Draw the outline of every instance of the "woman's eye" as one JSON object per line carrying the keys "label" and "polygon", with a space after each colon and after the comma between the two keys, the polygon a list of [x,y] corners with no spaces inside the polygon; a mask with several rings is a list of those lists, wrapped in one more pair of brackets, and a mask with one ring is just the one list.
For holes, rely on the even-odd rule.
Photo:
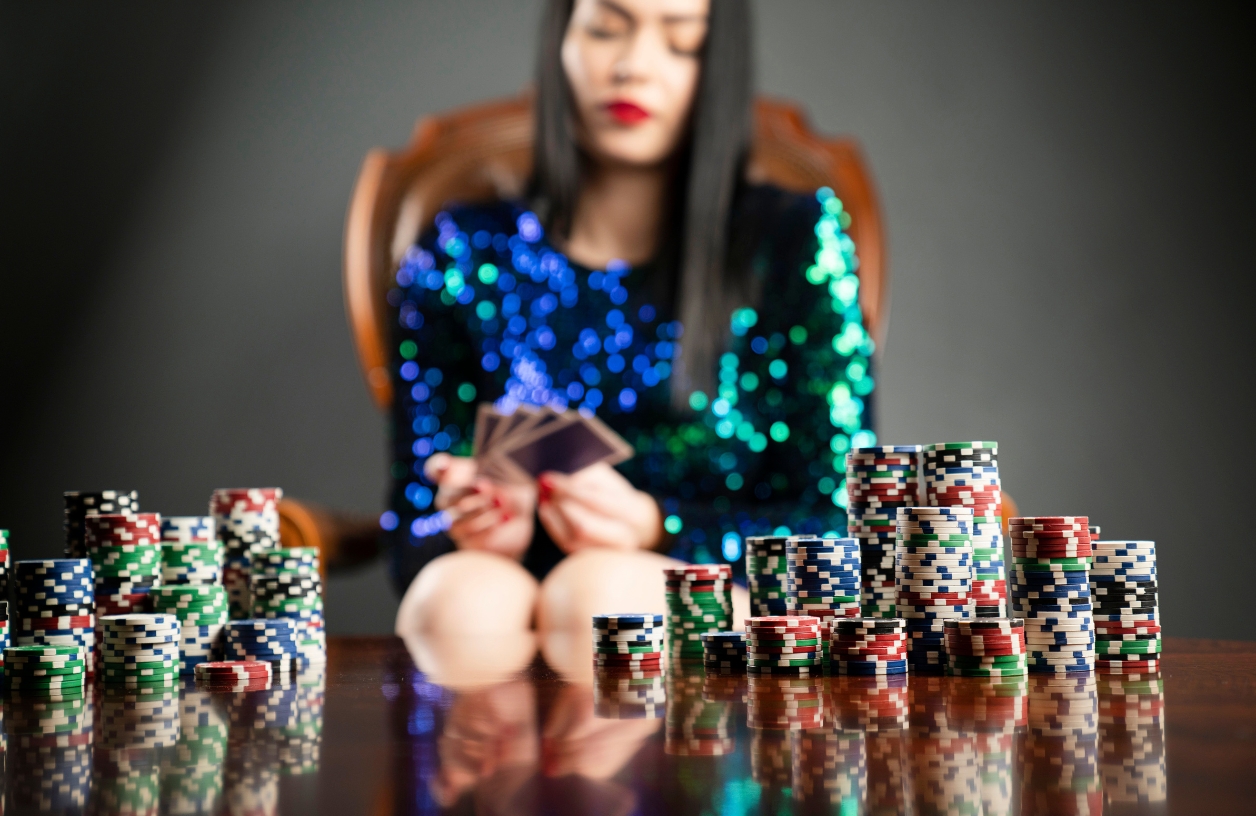
{"label": "woman's eye", "polygon": [[707,27],[705,21],[674,23],[668,27],[668,38],[669,48],[678,55],[697,56],[701,51],[705,42]]}

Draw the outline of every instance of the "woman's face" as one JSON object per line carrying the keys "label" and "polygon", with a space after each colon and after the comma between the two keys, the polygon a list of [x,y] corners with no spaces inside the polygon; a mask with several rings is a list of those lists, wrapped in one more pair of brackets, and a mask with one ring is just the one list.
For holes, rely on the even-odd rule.
{"label": "woman's face", "polygon": [[571,88],[578,117],[576,138],[583,149],[597,159],[639,166],[656,165],[668,159],[684,136],[699,76],[701,51],[706,35],[710,0],[576,0],[562,47],[562,63]]}

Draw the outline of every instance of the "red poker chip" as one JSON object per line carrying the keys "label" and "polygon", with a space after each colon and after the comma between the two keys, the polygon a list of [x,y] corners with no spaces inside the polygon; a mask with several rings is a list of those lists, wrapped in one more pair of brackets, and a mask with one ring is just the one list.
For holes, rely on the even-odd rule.
{"label": "red poker chip", "polygon": [[762,646],[753,643],[747,647],[746,653],[748,658],[754,655],[778,655],[783,657],[792,654],[803,656],[810,656],[821,650],[819,644],[803,646]]}
{"label": "red poker chip", "polygon": [[907,632],[889,633],[851,634],[836,631],[832,637],[833,642],[840,643],[891,643],[907,640]]}
{"label": "red poker chip", "polygon": [[767,628],[779,626],[799,628],[805,626],[818,624],[818,620],[807,616],[779,615],[781,616],[762,616],[747,618],[745,622],[747,628]]}
{"label": "red poker chip", "polygon": [[900,647],[872,648],[840,649],[831,650],[832,658],[856,659],[873,658],[877,657],[888,658],[899,655],[906,655],[909,651],[905,645]]}
{"label": "red poker chip", "polygon": [[1126,635],[1153,635],[1161,633],[1161,627],[1157,624],[1153,624],[1143,627],[1119,625],[1112,627],[1107,627],[1095,622],[1095,631],[1097,636],[1104,636],[1108,639],[1119,639]]}
{"label": "red poker chip", "polygon": [[946,647],[948,651],[984,651],[989,652],[997,650],[1025,649],[1026,641],[1022,638],[1009,638],[1009,639],[977,641],[946,640]]}
{"label": "red poker chip", "polygon": [[712,564],[708,565],[688,565],[681,567],[663,568],[665,578],[675,580],[714,579],[721,578],[731,579],[732,575],[732,566],[725,564]]}
{"label": "red poker chip", "polygon": [[1065,546],[1035,545],[1028,545],[1013,543],[1012,548],[1014,557],[1088,557],[1092,555],[1090,544]]}
{"label": "red poker chip", "polygon": [[1097,657],[1095,662],[1096,670],[1100,672],[1108,671],[1113,673],[1118,669],[1122,673],[1139,673],[1156,671],[1159,667],[1159,660],[1143,660],[1139,661],[1129,660],[1107,660]]}

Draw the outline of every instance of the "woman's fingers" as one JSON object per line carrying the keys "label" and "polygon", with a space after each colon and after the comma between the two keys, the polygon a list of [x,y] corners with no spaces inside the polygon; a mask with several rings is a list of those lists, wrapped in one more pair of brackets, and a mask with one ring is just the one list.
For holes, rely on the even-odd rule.
{"label": "woman's fingers", "polygon": [[557,546],[565,553],[571,554],[574,550],[571,532],[565,520],[559,512],[548,502],[542,502],[538,505],[537,514],[539,519]]}
{"label": "woman's fingers", "polygon": [[625,523],[618,519],[590,509],[578,502],[572,501],[547,502],[561,519],[573,544],[579,548],[591,546],[619,549],[630,549],[637,546],[634,533]]}
{"label": "woman's fingers", "polygon": [[444,453],[437,453],[427,459],[424,466],[424,473],[429,480],[435,482],[439,482],[441,477],[448,468],[453,458],[450,454]]}

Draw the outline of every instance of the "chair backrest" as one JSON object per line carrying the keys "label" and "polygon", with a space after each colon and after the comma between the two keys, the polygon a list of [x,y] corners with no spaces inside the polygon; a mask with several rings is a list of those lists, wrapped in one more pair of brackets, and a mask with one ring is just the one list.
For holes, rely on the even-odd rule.
{"label": "chair backrest", "polygon": [[[531,170],[532,120],[530,100],[527,96],[477,105],[418,121],[410,145],[395,153],[375,148],[364,159],[347,215],[344,266],[345,305],[358,353],[374,402],[386,411],[393,397],[388,368],[387,292],[403,254],[443,207],[452,202],[472,203],[521,195]],[[826,185],[833,189],[851,215],[850,233],[860,258],[860,304],[869,330],[879,343],[888,314],[888,273],[879,202],[861,153],[852,139],[826,139],[811,132],[799,107],[784,102],[759,98],[755,108],[755,133],[747,178],[806,194]]]}

